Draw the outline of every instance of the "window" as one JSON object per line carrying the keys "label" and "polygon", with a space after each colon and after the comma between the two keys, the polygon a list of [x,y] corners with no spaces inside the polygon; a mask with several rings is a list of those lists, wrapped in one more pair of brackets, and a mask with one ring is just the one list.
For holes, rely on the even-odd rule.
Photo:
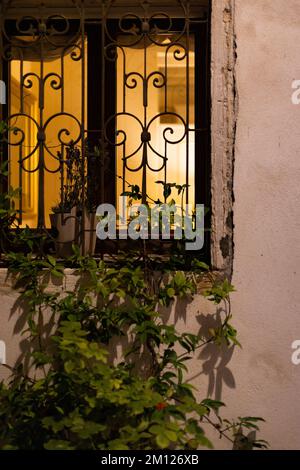
{"label": "window", "polygon": [[[98,1],[72,2],[46,1],[42,7],[38,2],[13,0],[4,6],[1,39],[3,77],[8,86],[9,106],[3,106],[3,113],[11,128],[7,140],[11,187],[21,187],[20,198],[16,201],[20,226],[51,230],[50,213],[63,208],[67,214],[75,207],[74,216],[79,225],[76,236],[84,238],[82,234],[91,230],[82,209],[94,212],[99,204],[105,202],[118,206],[119,197],[131,185],[138,185],[144,199],[148,195],[154,201],[163,199],[163,186],[156,182],[185,184],[184,197],[186,203],[210,205],[209,174],[210,170],[209,145],[209,1]],[[174,191],[174,200],[180,203],[179,196]],[[205,252],[209,252],[206,239]]]}

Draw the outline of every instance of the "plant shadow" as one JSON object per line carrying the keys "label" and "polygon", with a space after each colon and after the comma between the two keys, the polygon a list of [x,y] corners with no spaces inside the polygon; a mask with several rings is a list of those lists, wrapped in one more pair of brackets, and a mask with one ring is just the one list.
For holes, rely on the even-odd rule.
{"label": "plant shadow", "polygon": [[225,344],[218,345],[214,342],[210,341],[211,335],[210,331],[219,328],[222,324],[222,316],[223,310],[218,308],[215,314],[208,315],[200,314],[196,317],[200,327],[198,335],[209,341],[203,346],[196,359],[201,360],[202,370],[197,374],[190,378],[191,381],[202,375],[206,376],[207,380],[207,396],[215,399],[216,400],[222,400],[222,394],[224,385],[233,390],[237,386],[232,372],[228,366],[232,358],[235,349],[235,345],[229,346]]}

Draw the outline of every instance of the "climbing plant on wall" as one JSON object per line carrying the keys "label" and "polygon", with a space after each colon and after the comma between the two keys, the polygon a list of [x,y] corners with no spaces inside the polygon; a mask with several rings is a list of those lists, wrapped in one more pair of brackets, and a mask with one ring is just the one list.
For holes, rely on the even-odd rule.
{"label": "climbing plant on wall", "polygon": [[[268,443],[255,437],[259,422],[264,420],[257,417],[241,417],[231,421],[223,417],[224,403],[202,395],[188,380],[190,361],[197,356],[198,350],[212,344],[215,348],[240,346],[232,320],[230,295],[235,290],[228,279],[220,279],[211,272],[209,266],[197,259],[189,260],[188,270],[182,252],[167,257],[149,254],[143,243],[140,250],[114,255],[109,261],[81,255],[80,247],[73,245],[73,254],[62,262],[57,259],[47,244],[47,234],[32,232],[28,227],[21,230],[13,226],[17,215],[12,205],[15,191],[11,189],[0,197],[0,234],[2,257],[8,268],[8,273],[19,296],[19,314],[25,317],[23,336],[23,355],[16,365],[1,365],[11,371],[10,380],[0,383],[0,449],[53,449],[136,450],[213,448],[213,444],[205,433],[207,426],[212,426],[220,437],[229,440],[235,449],[265,448]],[[200,332],[178,331],[174,325],[167,322],[165,312],[178,302],[177,308],[184,310],[195,295],[202,295],[215,304],[218,310],[217,322],[212,329],[200,324]],[[183,192],[184,188],[174,184],[164,184],[164,199],[171,197],[172,189]],[[132,200],[141,199],[139,188],[135,185],[126,193]],[[3,163],[0,177],[7,178],[7,168]],[[68,288],[70,276],[77,281]],[[72,268],[72,274],[67,274],[65,267]]]}
{"label": "climbing plant on wall", "polygon": [[[199,393],[188,381],[189,362],[197,350],[210,343],[230,346],[239,344],[236,331],[231,323],[230,294],[234,289],[227,280],[218,281],[208,272],[208,267],[198,261],[194,262],[191,271],[174,270],[171,262],[155,266],[155,276],[151,267],[151,257],[141,263],[133,253],[120,255],[112,264],[81,256],[78,248],[74,247],[74,255],[68,260],[73,266],[77,282],[74,289],[65,291],[49,286],[51,278],[63,281],[65,276],[64,266],[51,256],[38,257],[33,254],[8,253],[9,271],[20,294],[20,301],[27,315],[27,356],[14,368],[10,368],[12,375],[9,383],[2,383],[0,391],[0,448],[7,449],[182,449],[213,448],[213,443],[206,437],[205,428],[208,424],[214,427],[219,435],[234,442],[237,435],[243,448],[266,447],[265,441],[247,438],[247,431],[257,430],[260,418],[244,417],[231,422],[222,418],[223,403],[206,397],[199,398]],[[205,335],[192,332],[179,333],[175,326],[165,323],[161,308],[169,307],[177,299],[190,300],[197,290],[197,286],[204,276],[211,282],[202,295],[222,308],[223,316],[218,326]]]}

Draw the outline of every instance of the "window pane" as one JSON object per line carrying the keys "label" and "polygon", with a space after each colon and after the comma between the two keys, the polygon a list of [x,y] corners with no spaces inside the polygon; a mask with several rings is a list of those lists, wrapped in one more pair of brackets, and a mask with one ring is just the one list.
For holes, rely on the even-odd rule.
{"label": "window pane", "polygon": [[[163,188],[156,181],[189,185],[189,202],[194,205],[195,197],[195,149],[194,140],[195,114],[194,98],[195,80],[195,52],[193,36],[189,37],[189,43],[182,38],[176,42],[176,34],[159,35],[159,44],[149,44],[144,48],[142,43],[136,46],[119,48],[117,63],[117,111],[118,115],[116,128],[119,132],[117,143],[122,144],[117,147],[117,173],[125,179],[126,183],[118,178],[117,191],[117,196],[127,189],[129,184],[136,184],[142,187],[142,178],[143,170],[142,165],[144,148],[141,144],[142,127],[147,128],[150,134],[150,139],[147,145],[147,173],[146,180],[148,196],[154,200],[159,199],[163,202]],[[126,44],[126,36],[118,36],[118,43]],[[180,204],[181,197],[173,193],[176,203]]]}
{"label": "window pane", "polygon": [[[44,51],[42,60],[34,47],[30,47],[30,40],[24,51],[24,61],[17,58],[11,61],[10,68],[10,126],[18,128],[21,132],[14,135],[10,132],[10,144],[18,143],[23,132],[22,145],[10,145],[10,185],[15,188],[22,187],[22,196],[21,201],[16,201],[16,208],[22,211],[22,226],[37,227],[38,206],[39,162],[40,156],[37,137],[38,131],[38,126],[44,127],[45,133],[45,143],[43,151],[44,165],[44,191],[46,226],[50,226],[49,216],[52,207],[58,204],[60,200],[60,164],[58,160],[58,151],[64,156],[66,147],[62,144],[80,138],[81,133],[80,124],[82,117],[82,60],[75,60],[80,54],[76,47],[66,53],[58,47],[51,51]],[[44,79],[44,85],[42,91],[39,83]]]}

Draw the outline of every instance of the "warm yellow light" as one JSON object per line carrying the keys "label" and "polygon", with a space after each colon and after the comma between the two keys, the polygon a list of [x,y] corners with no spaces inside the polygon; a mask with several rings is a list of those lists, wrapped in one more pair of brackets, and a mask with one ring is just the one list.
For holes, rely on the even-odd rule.
{"label": "warm yellow light", "polygon": [[[178,44],[170,46],[171,40],[168,35],[159,45],[149,45],[146,49],[135,47],[123,47],[124,54],[119,53],[117,63],[117,112],[120,113],[117,122],[117,129],[123,131],[120,135],[119,143],[126,134],[125,144],[117,147],[117,174],[125,178],[126,184],[119,178],[117,185],[117,196],[127,189],[129,184],[136,184],[142,187],[142,167],[137,171],[131,171],[123,167],[125,162],[130,169],[134,170],[141,166],[143,155],[143,147],[135,153],[141,144],[142,125],[147,125],[153,118],[153,122],[149,128],[151,139],[147,148],[148,157],[147,178],[147,194],[154,200],[159,199],[163,202],[162,186],[155,183],[160,180],[172,183],[185,184],[188,180],[189,188],[189,200],[193,205],[195,196],[194,188],[195,184],[195,155],[194,132],[189,132],[187,136],[181,139],[185,132],[184,123],[192,130],[195,122],[194,91],[195,86],[194,63],[194,43],[190,39],[189,50],[189,62],[185,49],[186,45],[183,41],[181,48]],[[148,77],[154,71],[159,72],[148,80],[147,99],[146,108],[143,102],[143,82],[141,77],[145,76],[145,70]],[[167,143],[164,139],[164,135],[171,141],[181,141],[174,145]],[[160,169],[163,165],[163,157],[167,157],[167,169]],[[173,195],[177,204],[182,201],[175,191]],[[189,156],[189,170],[186,174],[187,152]],[[157,78],[156,88],[152,78]],[[166,86],[160,86],[165,78]],[[124,77],[124,66],[127,79],[127,83]],[[189,89],[189,100],[187,100],[187,89]]]}
{"label": "warm yellow light", "polygon": [[[41,124],[41,112],[39,100],[39,87],[38,80],[32,75],[27,77],[32,81],[32,87],[23,87],[23,98],[21,98],[21,89],[22,77],[28,74],[35,74],[41,78],[41,62],[37,60],[24,60],[22,66],[20,60],[11,60],[10,73],[10,115],[17,115],[21,112],[27,116],[18,116],[10,122],[11,125],[19,128],[24,132],[25,138],[21,146],[10,146],[10,185],[15,188],[22,186],[22,205],[16,200],[16,209],[22,209],[22,226],[28,226],[33,228],[37,227],[39,171],[32,171],[38,168],[39,158],[39,150],[35,151],[30,157],[26,158],[37,145],[37,128],[30,116],[39,124]],[[59,115],[62,110],[62,92],[64,93],[63,110],[76,118],[81,122],[82,112],[82,99],[81,95],[82,81],[82,62],[72,60],[70,52],[64,56],[62,61],[60,56],[46,60],[43,64],[43,78],[52,73],[63,77],[63,88],[55,90],[51,85],[50,79],[45,84],[44,106],[42,110],[44,124],[52,116],[58,115],[49,125],[46,130],[46,143],[48,150],[44,149],[45,166],[49,171],[45,170],[44,183],[44,190],[46,221],[46,226],[50,226],[49,214],[51,213],[51,207],[58,203],[60,198],[60,172],[51,173],[59,168],[59,163],[50,152],[57,156],[57,152],[61,150],[61,146],[58,136],[60,130],[66,128],[70,133],[70,139],[78,135],[78,127],[74,119]],[[12,143],[19,138],[11,136]],[[19,162],[24,158],[23,169]],[[25,80],[25,84],[29,82]]]}

